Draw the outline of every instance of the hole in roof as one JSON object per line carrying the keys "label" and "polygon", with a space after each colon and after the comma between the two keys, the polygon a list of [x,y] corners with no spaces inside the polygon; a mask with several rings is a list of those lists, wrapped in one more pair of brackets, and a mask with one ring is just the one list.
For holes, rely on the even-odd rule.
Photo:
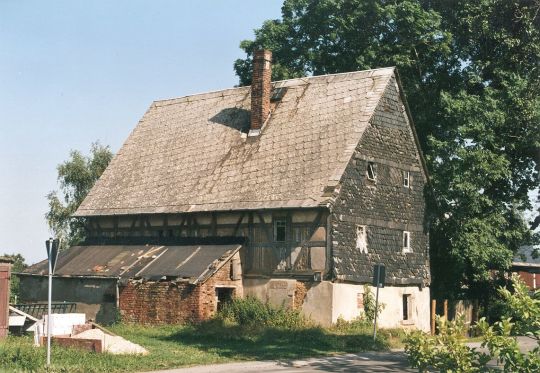
{"label": "hole in roof", "polygon": [[209,120],[215,123],[220,124],[245,133],[249,132],[250,122],[250,111],[245,109],[237,108],[225,108],[218,113]]}

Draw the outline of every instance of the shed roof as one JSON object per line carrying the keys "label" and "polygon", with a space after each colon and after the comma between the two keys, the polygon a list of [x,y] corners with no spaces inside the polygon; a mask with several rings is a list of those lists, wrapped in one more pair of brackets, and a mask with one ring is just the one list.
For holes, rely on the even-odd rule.
{"label": "shed roof", "polygon": [[[185,279],[194,284],[203,282],[219,269],[240,249],[241,245],[227,245],[153,246],[149,245],[131,246],[114,245],[92,246],[76,246],[60,253],[56,267],[55,276],[120,278],[125,279],[135,279],[139,278],[153,280],[165,278]],[[22,274],[48,275],[48,261],[44,260],[24,270]]]}
{"label": "shed roof", "polygon": [[348,73],[302,78],[271,83],[274,88],[287,88],[282,98],[278,101],[260,135],[255,137],[246,137],[250,119],[250,86],[154,102],[145,114],[76,212],[75,216],[157,213],[298,207],[314,207],[325,204],[328,198],[327,192],[337,185],[385,89],[394,75],[394,67]]}

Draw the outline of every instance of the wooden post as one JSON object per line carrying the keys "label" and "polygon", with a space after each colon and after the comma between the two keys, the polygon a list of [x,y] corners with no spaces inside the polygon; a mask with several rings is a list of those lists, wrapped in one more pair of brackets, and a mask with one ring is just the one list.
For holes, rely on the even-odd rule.
{"label": "wooden post", "polygon": [[431,334],[434,335],[435,335],[436,329],[436,299],[432,299],[431,304]]}
{"label": "wooden post", "polygon": [[448,301],[449,300],[445,299],[443,304],[444,316],[445,320],[448,320]]}

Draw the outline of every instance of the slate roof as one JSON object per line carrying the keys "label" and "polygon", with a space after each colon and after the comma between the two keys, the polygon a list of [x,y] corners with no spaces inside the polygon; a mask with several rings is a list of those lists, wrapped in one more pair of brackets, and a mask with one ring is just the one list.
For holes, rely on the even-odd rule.
{"label": "slate roof", "polygon": [[250,87],[243,87],[155,102],[150,107],[74,215],[77,216],[156,213],[299,207],[315,207],[326,203],[329,193],[338,183],[386,87],[394,74],[394,67],[364,71],[287,80],[272,83],[274,88],[286,87],[286,92],[275,108],[259,136],[247,138],[246,133],[249,127]]}
{"label": "slate roof", "polygon": [[[154,246],[150,245],[131,246],[115,245],[91,246],[76,246],[60,253],[54,274],[56,276],[85,277],[89,276],[128,279],[137,279],[158,280],[163,278],[184,279],[194,284],[205,281],[227,262],[241,248],[240,244],[227,245]],[[44,260],[29,267],[22,272],[23,274],[42,275],[48,275],[48,261]]]}

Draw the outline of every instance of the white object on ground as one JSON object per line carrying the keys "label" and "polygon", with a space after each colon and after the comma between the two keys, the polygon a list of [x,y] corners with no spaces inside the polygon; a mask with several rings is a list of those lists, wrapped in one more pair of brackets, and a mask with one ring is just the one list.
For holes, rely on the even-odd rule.
{"label": "white object on ground", "polygon": [[101,340],[103,348],[103,352],[108,352],[112,354],[148,354],[147,350],[141,346],[131,342],[119,336],[114,336],[107,334],[101,330],[97,329],[90,329],[73,336],[71,338],[80,339],[94,339]]}
{"label": "white object on ground", "polygon": [[[51,336],[70,336],[74,325],[78,325],[85,324],[86,320],[86,315],[83,313],[69,313],[65,314],[51,314]],[[48,317],[45,314],[42,319],[38,321],[26,330],[34,333],[34,343],[37,347],[40,345],[41,337],[46,337],[47,331],[46,321]]]}

